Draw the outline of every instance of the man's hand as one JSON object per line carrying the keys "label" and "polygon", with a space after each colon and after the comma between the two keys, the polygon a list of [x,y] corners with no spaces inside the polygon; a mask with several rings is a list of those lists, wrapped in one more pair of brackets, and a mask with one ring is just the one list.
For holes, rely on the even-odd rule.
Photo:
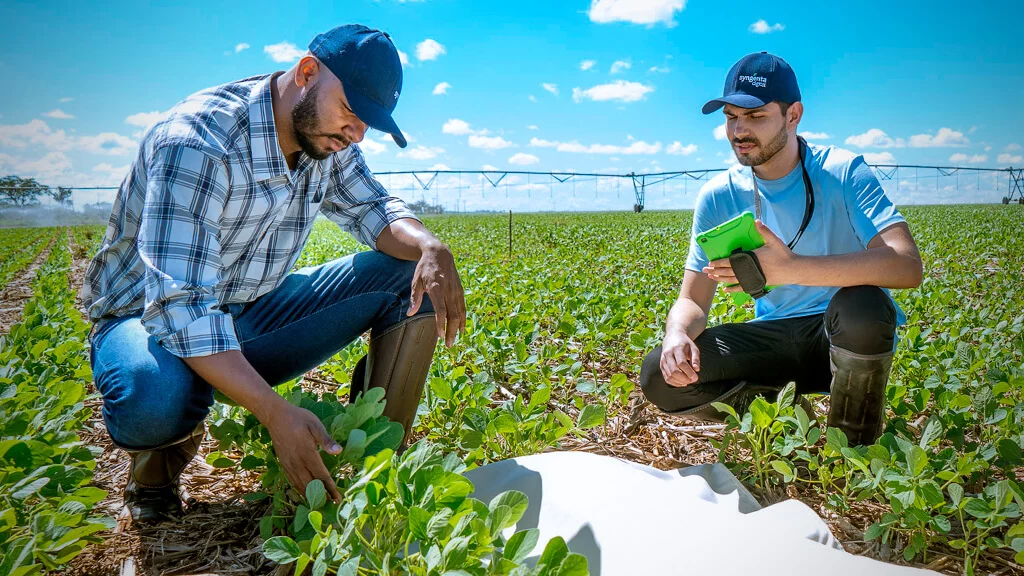
{"label": "man's hand", "polygon": [[[778,285],[793,284],[790,275],[797,257],[787,245],[769,228],[762,221],[756,220],[756,228],[766,242],[763,246],[754,250],[766,278],[766,285]],[[702,271],[711,279],[726,284],[726,292],[739,292],[744,291],[735,275],[728,257],[710,262]]]}
{"label": "man's hand", "polygon": [[667,384],[676,387],[683,387],[697,382],[700,368],[699,350],[696,344],[684,333],[677,334],[667,334],[662,345],[662,353],[660,363],[662,374]]}
{"label": "man's hand", "polygon": [[438,337],[445,341],[446,346],[451,347],[454,343],[457,333],[465,330],[466,316],[466,309],[463,286],[455,265],[454,258],[447,246],[440,244],[435,247],[423,250],[415,271],[412,284],[411,304],[406,316],[413,316],[420,308],[424,293],[428,294],[435,311]]}
{"label": "man's hand", "polygon": [[310,411],[288,404],[264,422],[271,436],[275,452],[289,481],[296,490],[303,494],[308,483],[315,479],[322,480],[331,499],[335,502],[340,502],[341,494],[320,457],[318,446],[332,454],[338,454],[343,450],[328,433],[318,418]]}

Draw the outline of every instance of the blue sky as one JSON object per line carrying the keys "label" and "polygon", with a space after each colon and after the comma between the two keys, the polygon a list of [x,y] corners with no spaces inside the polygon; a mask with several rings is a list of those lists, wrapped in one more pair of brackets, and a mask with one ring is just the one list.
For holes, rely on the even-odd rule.
{"label": "blue sky", "polygon": [[[247,76],[286,69],[314,35],[337,24],[357,22],[388,31],[407,58],[403,93],[394,117],[411,139],[404,152],[379,133],[371,133],[363,147],[375,172],[430,168],[555,170],[617,173],[726,167],[733,159],[728,144],[714,133],[724,117],[700,115],[700,105],[720,93],[729,66],[744,54],[765,49],[784,57],[797,71],[806,111],[800,131],[813,133],[814,141],[856,150],[875,162],[999,167],[1024,165],[1024,97],[1024,57],[1018,28],[1024,13],[1020,2],[890,2],[818,3],[723,3],[697,0],[574,0],[505,2],[362,0],[310,4],[256,0],[244,3],[188,2],[150,6],[137,2],[6,2],[0,7],[5,33],[0,39],[0,71],[6,82],[0,97],[0,172],[34,176],[49,184],[117,185],[132,160],[143,128],[179,100],[196,90]],[[497,188],[469,179],[442,178],[425,194],[408,179],[381,178],[405,198],[436,198],[451,207],[460,195],[467,209],[628,209],[632,203],[628,181],[600,180],[561,184],[510,177]],[[913,171],[903,171],[898,191],[893,181],[884,184],[898,202],[997,201],[1006,191],[1006,178],[915,179]],[[671,181],[647,191],[651,208],[691,207],[700,182]],[[103,193],[81,193],[76,202],[103,199]]]}

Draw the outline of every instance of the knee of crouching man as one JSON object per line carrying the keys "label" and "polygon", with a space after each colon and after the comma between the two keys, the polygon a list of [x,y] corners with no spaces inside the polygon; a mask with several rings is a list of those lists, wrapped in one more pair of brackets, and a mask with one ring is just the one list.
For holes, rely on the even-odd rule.
{"label": "knee of crouching man", "polygon": [[642,364],[639,383],[641,390],[646,398],[653,404],[661,410],[665,410],[668,389],[669,387],[665,381],[660,369],[660,360],[663,349],[659,346],[649,353],[644,359]]}
{"label": "knee of crouching man", "polygon": [[879,354],[892,351],[896,326],[896,311],[890,296],[880,288],[875,286],[858,286],[841,288],[832,298],[826,311],[825,319],[831,345],[860,354]]}

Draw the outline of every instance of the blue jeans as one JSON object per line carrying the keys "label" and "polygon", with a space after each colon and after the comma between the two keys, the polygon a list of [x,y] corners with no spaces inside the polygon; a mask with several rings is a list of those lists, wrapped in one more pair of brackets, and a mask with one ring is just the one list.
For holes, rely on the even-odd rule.
{"label": "blue jeans", "polygon": [[[411,297],[411,281],[417,262],[399,260],[380,252],[370,251],[347,256],[319,266],[301,269],[287,276],[279,287],[250,303],[229,306],[242,354],[271,386],[300,376],[325,361],[369,329],[375,335],[405,319]],[[95,382],[103,398],[103,415],[110,437],[120,446],[132,449],[152,448],[182,438],[205,419],[213,402],[213,388],[177,357],[164,349],[148,334],[137,315],[102,321],[91,339],[91,361]],[[429,298],[425,296],[418,314],[434,313]]]}

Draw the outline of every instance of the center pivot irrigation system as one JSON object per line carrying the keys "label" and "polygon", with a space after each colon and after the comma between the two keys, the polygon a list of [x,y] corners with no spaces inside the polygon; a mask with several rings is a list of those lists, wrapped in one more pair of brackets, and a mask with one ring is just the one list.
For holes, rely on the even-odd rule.
{"label": "center pivot irrigation system", "polygon": [[[638,213],[644,210],[647,190],[660,183],[666,192],[665,183],[674,180],[685,183],[695,180],[707,181],[711,175],[728,170],[728,168],[619,174],[603,173],[496,170],[413,170],[376,172],[375,176],[390,190],[435,191],[436,203],[440,204],[440,189],[448,193],[457,191],[457,212],[464,207],[462,191],[485,191],[487,184],[496,190],[504,183],[506,198],[509,194],[510,184],[515,179],[514,188],[518,191],[545,190],[555,199],[555,186],[571,185],[572,195],[576,196],[576,184],[595,183],[595,193],[601,189],[601,181],[615,184],[602,190],[614,190],[618,194],[622,188],[632,188],[634,199],[633,211]],[[900,192],[901,185],[923,196],[916,201],[933,197],[939,201],[939,193],[964,192],[964,196],[955,200],[966,203],[979,202],[979,198],[965,194],[982,192],[982,176],[989,192],[1003,193],[1002,174],[1006,174],[1005,193],[1000,199],[1003,205],[1014,203],[1024,205],[1024,168],[991,168],[882,164],[871,164],[880,181],[892,181],[896,192]],[[72,207],[71,192],[118,190],[116,186],[59,187],[64,199],[60,202]],[[0,208],[4,207],[3,196],[6,191],[26,189],[21,187],[0,187]],[[57,188],[42,187],[33,189],[49,194]],[[395,178],[399,178],[399,185],[392,186]],[[526,177],[526,185],[521,181],[518,177]],[[468,182],[464,185],[464,176],[469,176]],[[440,176],[449,177],[439,181]]]}
{"label": "center pivot irrigation system", "polygon": [[[425,170],[377,172],[376,177],[410,177],[422,191],[430,191],[440,175],[458,176],[457,188],[461,199],[462,176],[479,177],[496,189],[508,176],[524,176],[538,179],[532,183],[551,185],[552,190],[555,184],[573,183],[585,179],[613,179],[617,184],[626,178],[631,183],[635,199],[633,210],[640,213],[645,207],[646,190],[650,187],[676,179],[689,180],[707,180],[709,175],[728,170],[728,168],[712,169],[623,174],[500,170]],[[970,181],[973,175],[977,180],[975,191],[980,190],[980,177],[986,174],[991,176],[998,191],[1002,173],[1007,175],[1006,195],[1001,198],[1004,205],[1014,202],[1024,205],[1024,168],[991,168],[882,164],[872,164],[875,173],[882,181],[894,181],[898,192],[901,180],[914,180],[916,190],[919,181],[934,178],[937,186],[938,179],[944,177],[955,177],[955,189],[959,191],[961,176]]]}

